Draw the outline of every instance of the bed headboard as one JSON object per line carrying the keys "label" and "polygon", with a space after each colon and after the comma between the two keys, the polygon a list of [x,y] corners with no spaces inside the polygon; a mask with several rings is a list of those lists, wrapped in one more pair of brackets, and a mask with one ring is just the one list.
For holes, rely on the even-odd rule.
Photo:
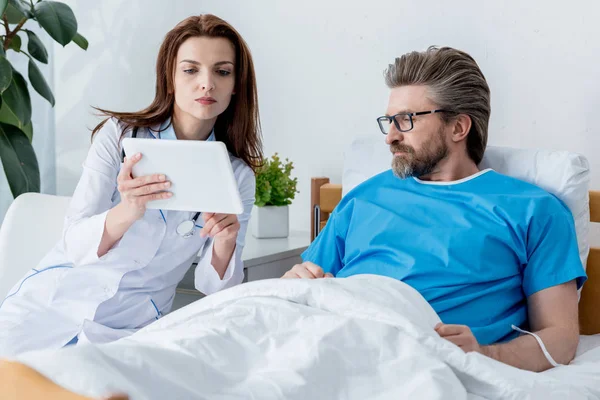
{"label": "bed headboard", "polygon": [[[588,279],[583,288],[579,305],[580,334],[590,335],[595,334],[600,334],[600,248],[591,247],[587,262],[586,270]],[[330,214],[342,198],[342,184],[331,184],[329,178],[323,177],[316,177],[311,180],[311,242],[325,225]],[[590,191],[590,223],[600,223],[600,191]]]}

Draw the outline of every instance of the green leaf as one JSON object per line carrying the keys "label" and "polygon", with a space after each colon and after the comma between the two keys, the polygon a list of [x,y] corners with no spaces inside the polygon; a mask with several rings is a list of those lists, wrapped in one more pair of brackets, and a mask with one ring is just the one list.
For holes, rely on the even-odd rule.
{"label": "green leaf", "polygon": [[[0,122],[16,126],[27,135],[31,143],[33,137],[33,133],[32,124],[30,121],[28,125],[23,125],[14,114],[8,107],[3,100],[0,103]],[[1,95],[0,99],[2,99]]]}
{"label": "green leaf", "polygon": [[20,0],[8,0],[10,5],[11,5],[20,12],[23,17],[30,18],[33,16],[29,2],[25,2]]}
{"label": "green leaf", "polygon": [[81,35],[82,34],[77,33],[74,37],[72,41],[78,45],[78,46],[84,50],[87,50],[88,46],[88,42],[86,38]]}
{"label": "green leaf", "polygon": [[28,138],[31,143],[32,143],[33,137],[33,128],[31,120],[29,123],[22,128],[20,128],[22,131]]}
{"label": "green leaf", "polygon": [[19,35],[15,35],[11,40],[10,43],[9,48],[17,52],[19,52],[22,44],[22,41]]}
{"label": "green leaf", "polygon": [[30,57],[29,63],[28,74],[29,80],[35,90],[43,97],[54,107],[55,101],[53,94],[42,73],[39,69],[34,60]]}
{"label": "green leaf", "polygon": [[2,16],[8,5],[8,0],[0,0],[0,16]]}
{"label": "green leaf", "polygon": [[294,164],[286,159],[286,164],[282,163],[276,152],[270,160],[265,160],[264,165],[256,172],[256,182],[255,205],[260,206],[270,205],[277,206],[289,205],[295,197],[297,184],[297,178],[291,178],[291,172]]}
{"label": "green leaf", "polygon": [[59,43],[64,46],[72,41],[77,32],[77,22],[74,14],[69,6],[63,3],[52,1],[43,1],[36,4],[34,9],[36,19],[44,29],[48,32],[51,37]]}
{"label": "green leaf", "polygon": [[4,92],[2,96],[5,103],[23,126],[28,124],[31,119],[31,102],[26,81],[18,72],[13,69],[12,80],[11,85]]}
{"label": "green leaf", "polygon": [[17,24],[24,18],[26,18],[26,15],[24,14],[11,3],[9,3],[6,9],[5,14],[10,25],[11,24]]}
{"label": "green leaf", "polygon": [[0,56],[5,56],[5,52],[3,46],[2,42],[1,44],[0,42]]}
{"label": "green leaf", "polygon": [[32,31],[26,30],[28,37],[28,47],[27,47],[29,54],[37,60],[45,64],[49,63],[48,62],[48,54],[46,49],[44,45],[36,34]]}
{"label": "green leaf", "polygon": [[21,194],[27,192],[40,192],[40,179],[38,162],[34,151],[31,144],[24,133],[17,128],[11,125],[0,123],[0,156],[11,192],[15,198]]}
{"label": "green leaf", "polygon": [[0,94],[2,94],[9,86],[12,80],[12,67],[10,62],[2,55],[0,55]]}

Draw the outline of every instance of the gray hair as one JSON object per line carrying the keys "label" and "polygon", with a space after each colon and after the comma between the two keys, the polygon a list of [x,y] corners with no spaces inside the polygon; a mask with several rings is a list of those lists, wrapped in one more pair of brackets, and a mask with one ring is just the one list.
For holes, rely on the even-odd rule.
{"label": "gray hair", "polygon": [[432,46],[423,52],[412,52],[395,59],[394,64],[389,66],[385,73],[385,80],[388,87],[392,88],[409,85],[422,85],[427,86],[434,102],[441,108],[453,112],[439,114],[446,123],[459,114],[466,114],[472,119],[472,125],[467,138],[467,152],[470,158],[477,164],[481,162],[487,144],[489,119],[491,111],[490,100],[490,90],[484,76],[474,59],[467,53],[448,47],[439,48]]}

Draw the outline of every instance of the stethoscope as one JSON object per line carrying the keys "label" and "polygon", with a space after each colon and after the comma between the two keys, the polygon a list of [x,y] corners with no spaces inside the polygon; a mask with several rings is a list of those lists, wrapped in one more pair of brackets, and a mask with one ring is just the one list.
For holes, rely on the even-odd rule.
{"label": "stethoscope", "polygon": [[203,228],[196,224],[197,220],[201,213],[197,211],[194,216],[191,220],[187,220],[182,222],[177,226],[176,231],[180,236],[184,238],[188,238],[194,235],[196,226],[197,227]]}
{"label": "stethoscope", "polygon": [[[202,226],[196,225],[198,217],[200,216],[201,212],[196,212],[194,216],[191,220],[187,220],[182,222],[177,226],[176,230],[177,234],[183,238],[188,238],[193,236],[195,232],[196,227],[202,228]],[[134,127],[131,138],[137,138],[138,127]],[[122,149],[121,162],[124,162],[125,154],[124,149]],[[163,214],[162,210],[159,210],[165,222],[166,224],[166,219]]]}

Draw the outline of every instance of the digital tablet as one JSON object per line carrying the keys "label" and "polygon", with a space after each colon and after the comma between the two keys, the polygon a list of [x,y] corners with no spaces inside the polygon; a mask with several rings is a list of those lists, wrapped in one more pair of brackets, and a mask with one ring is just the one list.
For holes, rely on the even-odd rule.
{"label": "digital tablet", "polygon": [[134,165],[132,171],[133,177],[155,174],[164,174],[171,183],[169,190],[174,194],[170,199],[153,200],[147,203],[147,208],[154,209],[174,210],[215,213],[238,214],[243,213],[243,207],[227,148],[223,142],[213,141],[178,140],[162,140],[138,138],[123,138],[122,145],[125,153],[128,157],[140,152],[142,156],[141,160]]}

